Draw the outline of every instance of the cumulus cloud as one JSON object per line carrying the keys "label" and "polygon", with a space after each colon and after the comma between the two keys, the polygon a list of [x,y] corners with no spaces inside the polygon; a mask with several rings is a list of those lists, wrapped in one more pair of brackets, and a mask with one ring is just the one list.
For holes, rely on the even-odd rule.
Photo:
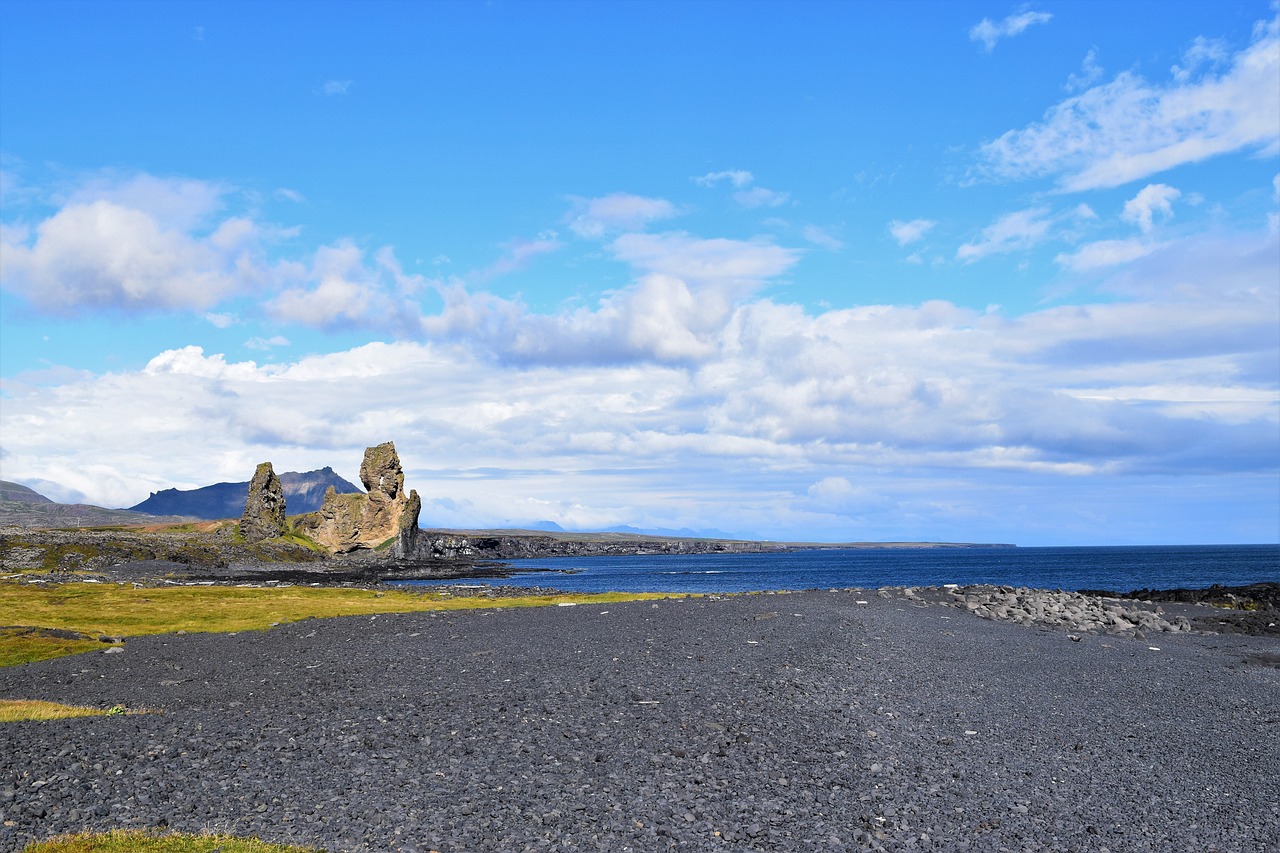
{"label": "cumulus cloud", "polygon": [[888,230],[900,246],[905,246],[923,239],[925,235],[937,225],[936,221],[925,219],[915,219],[908,221],[894,220],[889,223]]}
{"label": "cumulus cloud", "polygon": [[1180,190],[1164,184],[1150,184],[1142,189],[1136,196],[1126,202],[1123,209],[1122,218],[1139,226],[1143,233],[1149,233],[1153,227],[1153,218],[1156,213],[1160,213],[1166,218],[1173,216],[1172,202],[1181,196]]}
{"label": "cumulus cloud", "polygon": [[[1280,236],[1272,233],[1232,242],[1178,241],[1131,262],[1129,274],[1149,290],[1092,305],[1055,307],[1012,318],[940,302],[811,312],[754,297],[729,302],[723,319],[709,323],[704,301],[719,283],[786,268],[784,261],[748,244],[729,272],[707,272],[691,261],[728,250],[671,237],[672,261],[653,261],[657,249],[636,250],[638,280],[590,311],[550,316],[525,311],[501,326],[504,304],[479,305],[473,326],[454,339],[375,344],[273,364],[238,361],[191,346],[162,352],[142,370],[68,379],[40,390],[8,389],[0,419],[6,480],[47,478],[109,505],[130,505],[153,489],[243,478],[264,457],[292,469],[358,463],[362,447],[393,437],[425,502],[461,526],[490,526],[516,519],[631,523],[643,517],[653,526],[727,526],[777,536],[827,516],[846,526],[886,506],[897,520],[913,512],[933,531],[945,514],[964,514],[965,492],[1009,475],[1043,495],[1073,490],[1096,494],[1116,478],[1222,476],[1247,493],[1249,478],[1275,474],[1280,451],[1278,299],[1273,277]],[[629,350],[628,358],[558,360],[559,348],[526,358],[492,358],[492,350],[473,345],[491,332],[495,341],[524,333],[529,353],[548,339]],[[885,483],[883,471],[909,472]],[[933,494],[911,494],[911,480]],[[676,276],[691,267],[701,278]]]}
{"label": "cumulus cloud", "polygon": [[315,252],[310,265],[293,264],[281,269],[281,277],[296,280],[267,303],[268,312],[274,319],[327,330],[346,328],[367,328],[411,338],[421,335],[421,313],[414,296],[425,287],[423,277],[405,274],[390,248],[379,249],[370,264],[364,251],[348,239],[322,247]]}
{"label": "cumulus cloud", "polygon": [[196,237],[168,226],[146,212],[101,199],[87,204],[70,204],[29,232],[4,229],[0,265],[0,283],[38,308],[51,313],[72,314],[98,309],[137,311],[209,308],[254,281],[262,271],[256,256],[257,231],[252,222],[228,218],[209,234]]}
{"label": "cumulus cloud", "polygon": [[640,229],[650,222],[675,217],[679,212],[675,205],[665,199],[651,198],[625,193],[615,193],[603,197],[588,199],[576,197],[572,199],[573,206],[568,218],[568,228],[579,236],[590,239],[598,239],[611,232]]}
{"label": "cumulus cloud", "polygon": [[789,270],[801,253],[769,242],[700,238],[680,232],[660,234],[623,233],[607,246],[613,256],[634,268],[635,278],[630,285],[605,295],[596,305],[551,315],[532,314],[522,303],[489,293],[469,291],[461,282],[433,282],[445,306],[439,314],[422,318],[423,333],[432,340],[463,340],[480,345],[504,360],[515,363],[579,363],[589,361],[697,361],[715,353],[714,341],[737,307],[767,281]]}
{"label": "cumulus cloud", "polygon": [[286,232],[242,215],[227,215],[230,188],[216,182],[161,178],[145,174],[123,177],[108,174],[89,178],[69,192],[56,196],[57,210],[32,226],[0,225],[0,287],[24,298],[36,309],[52,314],[73,315],[96,311],[127,312],[196,311],[216,325],[230,315],[205,311],[231,297],[270,285],[274,272],[265,259],[265,246]]}
{"label": "cumulus cloud", "polygon": [[1049,23],[1053,15],[1047,12],[1023,11],[1010,15],[997,23],[985,18],[970,29],[969,36],[972,41],[981,42],[986,52],[991,52],[1000,39],[1019,35],[1032,25]]}
{"label": "cumulus cloud", "polygon": [[1280,143],[1280,18],[1260,25],[1253,43],[1231,57],[1229,67],[1220,74],[1176,75],[1167,85],[1152,84],[1132,72],[1122,73],[1111,82],[1090,89],[1051,108],[1041,122],[1020,130],[1011,130],[980,149],[990,176],[1007,180],[1055,175],[1060,190],[1077,191],[1118,186],[1185,164],[1236,151],[1276,151]]}

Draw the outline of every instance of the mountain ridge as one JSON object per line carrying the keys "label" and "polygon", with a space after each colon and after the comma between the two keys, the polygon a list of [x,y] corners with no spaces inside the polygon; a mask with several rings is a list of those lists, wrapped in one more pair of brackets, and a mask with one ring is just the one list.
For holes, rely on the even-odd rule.
{"label": "mountain ridge", "polygon": [[[248,480],[242,482],[220,483],[188,490],[172,488],[151,493],[149,498],[129,508],[129,511],[157,515],[182,515],[208,520],[239,518],[244,508],[249,486]],[[292,515],[316,511],[323,503],[325,491],[332,485],[339,494],[357,494],[363,491],[336,473],[329,465],[309,472],[288,472],[278,475],[283,488],[288,512]]]}

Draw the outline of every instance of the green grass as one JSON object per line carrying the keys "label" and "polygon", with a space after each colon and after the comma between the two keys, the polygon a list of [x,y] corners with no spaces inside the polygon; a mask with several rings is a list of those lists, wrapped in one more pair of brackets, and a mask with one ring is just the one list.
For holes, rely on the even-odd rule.
{"label": "green grass", "polygon": [[103,648],[103,643],[90,639],[66,639],[37,634],[25,629],[17,628],[0,629],[0,666],[7,666],[59,657]]}
{"label": "green grass", "polygon": [[22,853],[220,853],[310,853],[321,853],[311,848],[267,843],[259,840],[220,835],[163,834],[136,830],[125,831],[118,830],[106,833],[78,833],[31,844]]}
{"label": "green grass", "polygon": [[[184,632],[225,632],[257,630],[304,619],[388,613],[535,606],[565,603],[600,603],[673,597],[668,595],[630,593],[534,595],[514,597],[455,596],[446,591],[411,592],[319,587],[260,588],[201,586],[135,587],[131,585],[91,583],[33,584],[0,581],[0,613],[26,627],[64,629],[92,636],[126,637]],[[11,665],[102,648],[99,642],[61,639],[10,630],[0,633],[0,662]]]}
{"label": "green grass", "polygon": [[104,709],[85,706],[74,706],[38,700],[24,700],[0,699],[0,723],[5,723],[34,720],[38,721],[64,719],[89,716],[116,715],[125,713],[125,708],[118,706],[108,709]]}

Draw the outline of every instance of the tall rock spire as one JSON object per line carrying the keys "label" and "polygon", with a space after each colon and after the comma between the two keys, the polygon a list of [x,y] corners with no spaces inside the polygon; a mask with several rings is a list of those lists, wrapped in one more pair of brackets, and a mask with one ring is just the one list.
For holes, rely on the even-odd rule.
{"label": "tall rock spire", "polygon": [[286,528],[286,502],[282,484],[269,461],[258,465],[249,486],[245,506],[240,523],[240,532],[246,541],[254,543],[280,536]]}

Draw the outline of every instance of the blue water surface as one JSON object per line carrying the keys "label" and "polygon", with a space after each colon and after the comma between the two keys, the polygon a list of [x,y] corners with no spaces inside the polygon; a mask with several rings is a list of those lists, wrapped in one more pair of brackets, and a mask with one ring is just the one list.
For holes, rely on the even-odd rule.
{"label": "blue water surface", "polygon": [[809,550],[767,553],[590,557],[565,557],[507,561],[516,572],[507,579],[479,581],[407,582],[413,584],[450,583],[537,586],[575,592],[729,592],[846,587],[916,586],[984,583],[1066,590],[1095,589],[1126,591],[1142,588],[1200,588],[1215,584],[1238,585],[1267,581],[1280,582],[1280,545],[1224,546],[1059,547],[1055,548],[862,548]]}

